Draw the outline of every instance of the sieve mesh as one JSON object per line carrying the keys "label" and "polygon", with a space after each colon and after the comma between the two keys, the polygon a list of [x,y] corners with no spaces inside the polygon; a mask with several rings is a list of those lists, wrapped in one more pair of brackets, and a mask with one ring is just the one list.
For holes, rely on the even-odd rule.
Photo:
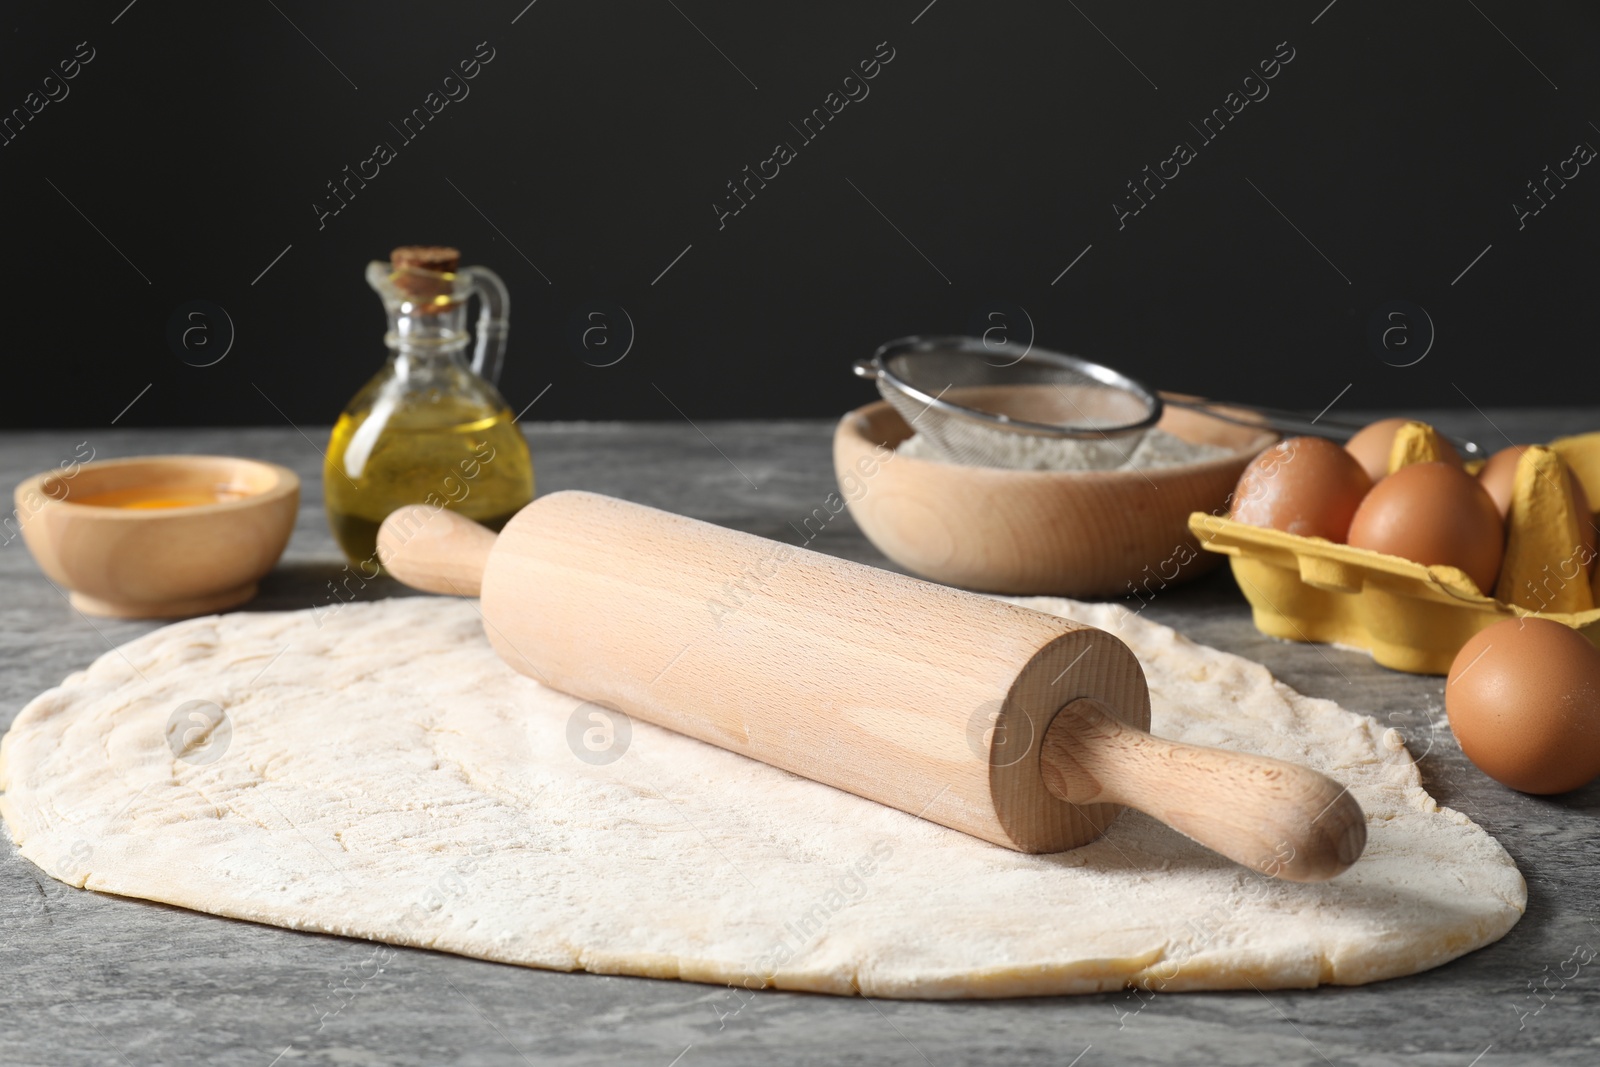
{"label": "sieve mesh", "polygon": [[874,378],[881,395],[942,457],[952,462],[1019,469],[1033,464],[1028,456],[1047,440],[1063,466],[1098,470],[1121,465],[1162,413],[1162,400],[1141,384],[1099,364],[1047,350],[968,337],[904,338],[881,347],[872,359],[856,365],[858,375]]}
{"label": "sieve mesh", "polygon": [[[976,337],[907,337],[882,346],[872,358],[853,365],[857,376],[874,379],[880,393],[939,457],[955,463],[1017,469],[1106,469],[1123,465],[1169,404],[1252,429],[1347,440],[1364,425],[1326,417],[1328,406],[1315,416],[1265,407],[1224,404],[1199,397],[1155,393],[1136,380],[1093,361],[1028,346]],[[1465,458],[1482,458],[1480,444],[1462,436],[1445,435]]]}

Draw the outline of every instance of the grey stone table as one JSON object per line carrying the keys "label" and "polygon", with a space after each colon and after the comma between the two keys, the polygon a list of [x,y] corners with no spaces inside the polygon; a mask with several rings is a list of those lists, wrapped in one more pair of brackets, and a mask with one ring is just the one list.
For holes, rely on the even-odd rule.
{"label": "grey stone table", "polygon": [[[373,980],[362,982],[370,946],[356,941],[290,932],[72,889],[43,875],[0,834],[0,1064],[168,1065],[611,1064],[694,1067],[716,1064],[1077,1064],[1411,1065],[1437,1067],[1600,1063],[1600,959],[1574,976],[1560,968],[1578,945],[1600,948],[1599,786],[1554,800],[1515,795],[1466,763],[1441,720],[1442,680],[1386,672],[1358,653],[1267,640],[1255,629],[1226,569],[1193,585],[1161,592],[1145,614],[1204,642],[1260,660],[1291,686],[1392,723],[1406,734],[1432,794],[1486,826],[1514,856],[1529,884],[1528,913],[1503,941],[1431,972],[1365,987],[1261,993],[1161,994],[1145,1003],[1131,993],[970,1003],[870,1001],[768,991],[720,1022],[721,988],[678,982],[542,972],[405,949]],[[827,423],[530,426],[541,491],[582,486],[778,538],[833,491]],[[267,458],[292,466],[305,478],[304,504],[293,541],[251,611],[324,605],[341,562],[320,511],[320,454],[325,428],[231,431],[96,430],[0,434],[0,482],[7,486],[70,457],[83,440],[101,457],[164,452],[222,452]],[[155,624],[90,620],[72,611],[15,540],[0,549],[0,725],[40,691]],[[1600,411],[1465,412],[1432,417],[1491,445],[1600,427]],[[843,514],[813,544],[823,551],[885,565]],[[349,978],[358,992],[317,1030],[333,989]],[[365,595],[394,595],[401,589],[379,581]]]}

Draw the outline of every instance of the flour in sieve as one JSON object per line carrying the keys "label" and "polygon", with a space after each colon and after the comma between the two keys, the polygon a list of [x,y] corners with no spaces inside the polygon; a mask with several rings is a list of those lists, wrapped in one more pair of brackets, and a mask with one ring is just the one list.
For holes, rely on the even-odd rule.
{"label": "flour in sieve", "polygon": [[[1152,469],[1190,464],[1227,456],[1231,450],[1217,445],[1190,442],[1159,428],[1151,428],[1136,445],[1125,439],[1090,440],[1046,438],[1007,431],[968,426],[962,430],[967,434],[984,434],[984,446],[997,461],[994,466],[1024,470],[1079,470]],[[900,444],[896,450],[898,454],[920,459],[948,462],[922,435],[915,435]]]}

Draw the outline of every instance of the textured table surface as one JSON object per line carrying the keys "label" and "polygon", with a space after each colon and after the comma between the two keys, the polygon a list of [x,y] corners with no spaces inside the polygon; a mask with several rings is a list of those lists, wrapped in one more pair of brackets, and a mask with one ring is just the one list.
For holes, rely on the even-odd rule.
{"label": "textured table surface", "polygon": [[[1574,948],[1600,949],[1600,785],[1554,800],[1507,792],[1468,765],[1448,731],[1429,728],[1441,716],[1443,680],[1388,673],[1359,653],[1272,641],[1253,630],[1245,603],[1225,570],[1192,585],[1161,592],[1144,613],[1198,640],[1265,662],[1287,685],[1371,715],[1404,731],[1434,797],[1471,815],[1506,846],[1530,884],[1528,913],[1503,941],[1416,977],[1359,988],[1270,993],[1136,994],[968,1003],[868,1001],[766,991],[743,1003],[724,989],[687,983],[542,972],[404,949],[372,978],[367,943],[269,928],[71,889],[41,873],[0,834],[0,1064],[457,1065],[621,1063],[659,1067],[719,1064],[1077,1064],[1408,1064],[1444,1067],[1600,1063],[1600,959],[1574,973]],[[540,491],[579,487],[608,493],[778,538],[831,493],[830,424],[799,422],[530,426]],[[99,458],[166,452],[223,452],[275,460],[300,471],[305,499],[294,539],[251,610],[295,609],[327,604],[341,563],[321,513],[320,454],[326,428],[176,431],[97,430],[0,434],[0,481],[8,485],[72,457],[85,440]],[[18,538],[0,548],[0,725],[40,691],[155,624],[86,619],[41,576]],[[1475,436],[1490,448],[1600,427],[1597,411],[1468,411],[1433,416],[1441,427]],[[812,547],[882,566],[885,562],[842,514]],[[400,590],[380,581],[363,594],[384,597]]]}

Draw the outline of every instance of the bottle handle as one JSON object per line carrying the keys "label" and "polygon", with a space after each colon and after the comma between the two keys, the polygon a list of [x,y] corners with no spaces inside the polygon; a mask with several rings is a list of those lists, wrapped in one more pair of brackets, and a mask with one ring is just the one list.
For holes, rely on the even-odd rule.
{"label": "bottle handle", "polygon": [[470,280],[472,293],[479,297],[480,311],[475,330],[476,345],[471,365],[473,372],[498,387],[509,326],[509,294],[503,282],[493,271],[481,266],[460,268],[457,274],[466,276]]}

